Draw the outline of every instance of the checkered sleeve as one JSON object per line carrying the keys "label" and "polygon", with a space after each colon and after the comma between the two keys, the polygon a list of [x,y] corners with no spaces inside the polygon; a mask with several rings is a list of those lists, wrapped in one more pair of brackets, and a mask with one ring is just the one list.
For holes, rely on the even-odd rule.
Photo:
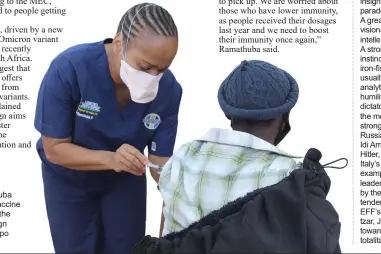
{"label": "checkered sleeve", "polygon": [[282,156],[277,156],[268,168],[264,168],[258,178],[258,188],[261,188],[275,184],[279,182],[289,175],[292,171],[296,169],[301,166],[294,160],[294,159]]}

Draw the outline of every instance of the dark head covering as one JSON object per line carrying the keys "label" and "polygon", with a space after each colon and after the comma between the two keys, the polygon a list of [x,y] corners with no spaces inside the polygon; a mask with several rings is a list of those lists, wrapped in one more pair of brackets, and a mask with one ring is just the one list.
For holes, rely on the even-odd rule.
{"label": "dark head covering", "polygon": [[218,93],[218,100],[222,110],[228,118],[232,118],[248,120],[268,120],[277,118],[289,112],[294,106],[298,100],[299,90],[298,85],[293,77],[285,71],[267,62],[255,60],[244,61],[237,67],[233,71],[223,82],[220,87]]}

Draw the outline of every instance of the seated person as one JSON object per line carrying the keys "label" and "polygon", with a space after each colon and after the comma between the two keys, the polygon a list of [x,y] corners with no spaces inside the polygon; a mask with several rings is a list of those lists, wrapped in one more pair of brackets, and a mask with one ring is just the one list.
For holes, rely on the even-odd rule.
{"label": "seated person", "polygon": [[158,238],[147,235],[132,249],[132,254],[158,254],[269,253],[341,253],[339,242],[341,224],[337,212],[326,198],[330,188],[330,180],[324,169],[337,161],[322,166],[320,162],[321,154],[317,149],[310,149],[301,163],[297,163],[293,157],[275,147],[290,130],[288,116],[298,97],[298,87],[294,79],[286,72],[268,63],[260,61],[244,61],[224,81],[219,91],[218,98],[222,110],[231,121],[232,130],[211,129],[202,139],[194,141],[181,147],[162,170],[159,185],[164,201],[165,228],[163,237]]}
{"label": "seated person", "polygon": [[[347,159],[342,158],[322,166],[319,162],[322,156],[319,150],[311,148],[306,154],[300,169],[297,169],[278,183],[267,187],[258,189],[229,203],[218,210],[212,212],[183,230],[165,235],[164,237],[158,238],[147,235],[132,249],[132,254],[202,254],[239,253],[243,254],[252,253],[341,253],[339,242],[341,224],[337,212],[326,198],[330,188],[330,180],[324,168],[345,168],[348,163]],[[341,167],[328,166],[342,160],[346,161],[346,165]]]}
{"label": "seated person", "polygon": [[297,102],[299,90],[295,79],[285,71],[263,61],[243,61],[223,82],[218,92],[218,98],[221,109],[231,122],[232,130],[227,130],[214,128],[208,131],[204,137],[184,145],[175,153],[162,170],[159,182],[159,188],[164,201],[164,226],[163,235],[182,230],[213,211],[221,208],[229,202],[241,197],[254,190],[278,183],[295,169],[299,168],[300,164],[295,161],[295,157],[288,154],[276,147],[290,130],[289,117],[290,112]]}

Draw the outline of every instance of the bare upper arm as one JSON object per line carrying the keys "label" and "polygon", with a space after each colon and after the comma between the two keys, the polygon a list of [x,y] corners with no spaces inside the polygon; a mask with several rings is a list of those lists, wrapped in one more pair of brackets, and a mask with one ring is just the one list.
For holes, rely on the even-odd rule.
{"label": "bare upper arm", "polygon": [[[153,155],[148,155],[148,160],[154,164],[162,166],[164,166],[166,163],[170,158],[171,157],[161,157]],[[150,171],[151,175],[156,182],[158,182],[160,176],[157,171],[157,169],[151,168],[150,167]]]}

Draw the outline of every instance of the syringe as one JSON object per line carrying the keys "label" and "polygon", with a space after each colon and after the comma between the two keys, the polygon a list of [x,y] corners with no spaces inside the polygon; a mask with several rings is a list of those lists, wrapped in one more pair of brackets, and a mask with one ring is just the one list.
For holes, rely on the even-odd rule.
{"label": "syringe", "polygon": [[159,175],[161,173],[162,167],[162,166],[155,164],[154,164],[150,162],[149,162],[147,166],[151,168],[153,168],[157,169]]}

